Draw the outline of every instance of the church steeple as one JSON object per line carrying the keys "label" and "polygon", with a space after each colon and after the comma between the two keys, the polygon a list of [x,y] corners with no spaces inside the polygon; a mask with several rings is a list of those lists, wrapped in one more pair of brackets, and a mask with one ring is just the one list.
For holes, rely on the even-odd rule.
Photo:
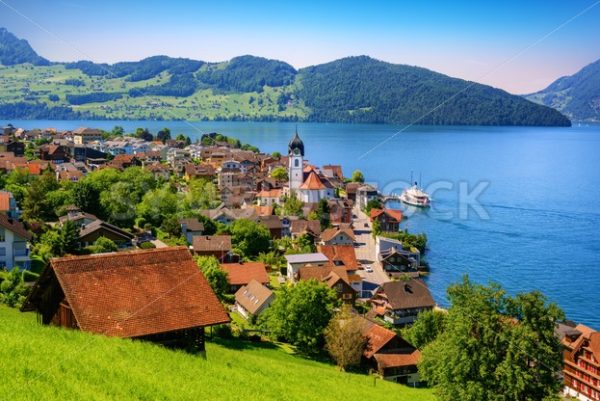
{"label": "church steeple", "polygon": [[290,190],[296,190],[301,186],[304,180],[303,170],[304,166],[303,160],[304,152],[304,145],[298,134],[297,128],[296,127],[295,135],[289,143],[288,148],[289,163],[288,167],[289,179],[289,186]]}
{"label": "church steeple", "polygon": [[304,156],[304,145],[298,134],[297,127],[295,133],[295,134],[291,141],[289,142],[288,149],[288,155],[299,155]]}

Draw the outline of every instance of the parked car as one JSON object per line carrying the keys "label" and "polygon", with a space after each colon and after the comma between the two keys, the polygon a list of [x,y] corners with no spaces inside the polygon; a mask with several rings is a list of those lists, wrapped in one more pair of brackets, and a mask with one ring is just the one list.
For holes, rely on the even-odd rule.
{"label": "parked car", "polygon": [[372,273],[373,271],[372,266],[370,265],[365,265],[364,268],[365,271],[369,273]]}

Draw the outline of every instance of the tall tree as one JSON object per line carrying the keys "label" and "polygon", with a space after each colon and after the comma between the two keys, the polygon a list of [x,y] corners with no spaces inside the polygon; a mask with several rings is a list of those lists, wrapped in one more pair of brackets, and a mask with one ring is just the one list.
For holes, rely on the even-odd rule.
{"label": "tall tree", "polygon": [[255,258],[261,253],[267,252],[269,250],[271,237],[268,229],[262,224],[246,219],[239,219],[230,224],[229,231],[232,236],[232,243],[236,250],[246,257],[251,258]]}
{"label": "tall tree", "polygon": [[325,284],[315,280],[299,281],[295,286],[285,286],[276,291],[275,300],[271,305],[260,317],[260,322],[267,327],[274,337],[285,339],[306,352],[315,352],[323,345],[323,333],[333,315],[334,309],[338,304],[336,293]]}
{"label": "tall tree", "polygon": [[562,356],[559,340],[554,336],[555,324],[565,317],[556,305],[547,303],[542,294],[534,292],[508,297],[499,285],[484,286],[473,284],[465,277],[462,283],[451,286],[448,290],[448,297],[451,303],[443,332],[423,349],[422,358],[419,368],[422,378],[435,387],[439,399],[443,401],[458,400],[474,401],[521,400],[536,401],[557,399],[562,385],[557,373],[561,370]]}
{"label": "tall tree", "polygon": [[164,144],[166,141],[171,139],[171,133],[169,129],[170,128],[166,128],[166,127],[157,132],[157,139],[161,141]]}
{"label": "tall tree", "polygon": [[50,171],[46,171],[40,176],[32,181],[27,190],[26,196],[23,202],[23,216],[24,220],[32,222],[35,221],[47,221],[52,220],[57,217],[54,208],[50,207],[48,200],[48,193],[53,191],[59,189],[59,185],[54,174]]}
{"label": "tall tree", "polygon": [[229,288],[227,272],[220,268],[218,260],[213,256],[206,257],[200,257],[196,258],[196,262],[204,276],[219,299],[223,300]]}
{"label": "tall tree", "polygon": [[325,338],[325,347],[331,356],[335,361],[340,370],[344,370],[349,367],[357,365],[360,363],[366,343],[366,339],[363,333],[365,326],[364,320],[357,315],[353,314],[349,305],[343,305],[339,312],[337,312],[325,330],[324,334]]}
{"label": "tall tree", "polygon": [[364,177],[363,173],[359,170],[355,170],[352,174],[351,179],[352,182],[363,183],[364,183]]}

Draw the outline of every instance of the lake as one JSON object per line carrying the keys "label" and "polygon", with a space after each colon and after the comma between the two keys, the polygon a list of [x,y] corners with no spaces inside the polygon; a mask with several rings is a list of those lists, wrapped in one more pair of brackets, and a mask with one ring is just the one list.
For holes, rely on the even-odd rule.
{"label": "lake", "polygon": [[[492,280],[500,283],[510,292],[539,290],[565,310],[568,318],[600,329],[600,157],[600,126],[563,128],[485,127],[412,127],[398,134],[402,126],[298,123],[298,131],[305,144],[306,156],[313,164],[341,164],[347,177],[356,169],[362,170],[367,181],[374,183],[385,192],[399,192],[410,180],[412,170],[416,179],[422,175],[422,185],[433,194],[433,207],[427,211],[408,211],[410,216],[403,225],[413,232],[426,232],[429,238],[429,251],[426,257],[431,267],[431,274],[427,281],[437,302],[445,306],[445,288],[467,274],[475,281],[484,283]],[[263,151],[285,153],[296,126],[292,123],[206,122],[199,123],[147,121],[3,121],[19,127],[69,129],[86,126],[108,129],[121,124],[128,132],[137,127],[147,127],[154,133],[166,125],[173,134],[183,133],[197,139],[202,133],[216,131],[257,146]]]}

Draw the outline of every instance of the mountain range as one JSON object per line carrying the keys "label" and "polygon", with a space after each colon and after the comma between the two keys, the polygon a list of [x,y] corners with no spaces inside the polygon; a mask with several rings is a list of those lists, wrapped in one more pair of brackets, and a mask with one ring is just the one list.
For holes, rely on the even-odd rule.
{"label": "mountain range", "polygon": [[596,122],[600,122],[600,59],[586,66],[578,72],[570,76],[561,77],[541,91],[526,96],[526,98],[537,103],[557,109],[573,120],[579,121]]}
{"label": "mountain range", "polygon": [[392,64],[365,56],[351,57],[297,70],[286,62],[247,55],[219,63],[163,56],[150,57],[136,62],[121,62],[110,65],[84,61],[65,63],[51,62],[38,55],[25,40],[17,38],[5,29],[0,30],[0,118],[9,119],[162,119],[215,120],[277,120],[326,122],[455,125],[508,125],[569,126],[569,119],[554,109],[492,87],[451,77],[419,67]]}

